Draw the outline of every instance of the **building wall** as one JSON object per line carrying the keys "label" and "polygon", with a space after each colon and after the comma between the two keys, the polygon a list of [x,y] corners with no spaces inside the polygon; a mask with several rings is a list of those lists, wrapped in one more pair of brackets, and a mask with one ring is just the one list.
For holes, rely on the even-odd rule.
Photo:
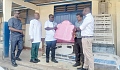
{"label": "building wall", "polygon": [[[120,47],[120,30],[119,32],[120,26],[120,8],[119,10],[120,5],[120,1],[116,0],[111,0],[109,1],[108,2],[108,14],[111,14],[112,16],[113,24],[114,32],[115,42],[115,46],[117,55],[119,55],[120,57],[120,49],[119,51]],[[98,1],[94,0],[92,2],[92,14],[94,15],[98,14]]]}
{"label": "building wall", "polygon": [[98,1],[96,0],[95,1],[93,0],[92,3],[92,13],[93,15],[97,15],[98,13]]}
{"label": "building wall", "polygon": [[35,11],[30,9],[27,11],[27,13],[28,15],[26,19],[26,24],[30,24],[30,20],[34,19],[34,15]]}
{"label": "building wall", "polygon": [[[120,5],[120,1],[118,0],[112,0],[108,1],[108,14],[111,14],[112,16],[113,24],[114,30],[115,44],[116,52],[119,57],[120,55],[120,49],[119,51],[120,47],[120,30],[119,32],[120,28],[120,8],[119,10]],[[98,14],[98,5],[97,7],[98,3],[97,2],[99,1],[93,0],[92,3],[93,4],[92,7],[93,5],[92,10],[93,15],[94,15]]]}
{"label": "building wall", "polygon": [[120,2],[117,2],[116,5],[116,22],[117,34],[117,55],[119,55],[120,57],[120,7],[119,9],[120,5]]}

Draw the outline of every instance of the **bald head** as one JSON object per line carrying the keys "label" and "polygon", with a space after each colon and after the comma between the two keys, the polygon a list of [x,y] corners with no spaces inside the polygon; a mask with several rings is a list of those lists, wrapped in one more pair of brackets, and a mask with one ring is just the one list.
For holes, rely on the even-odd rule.
{"label": "bald head", "polygon": [[39,13],[35,12],[37,13],[34,13],[34,18],[38,20],[40,17]]}
{"label": "bald head", "polygon": [[85,7],[87,8],[84,8],[83,13],[83,15],[86,15],[91,12],[90,8],[89,7]]}
{"label": "bald head", "polygon": [[85,8],[86,12],[90,13],[90,9],[91,8],[87,7]]}

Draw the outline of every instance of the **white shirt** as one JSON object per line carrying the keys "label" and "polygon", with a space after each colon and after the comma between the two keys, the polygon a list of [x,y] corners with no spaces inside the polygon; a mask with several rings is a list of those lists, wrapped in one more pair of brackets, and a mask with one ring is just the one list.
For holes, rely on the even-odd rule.
{"label": "white shirt", "polygon": [[[45,41],[55,41],[57,39],[54,38],[55,32],[54,28],[53,30],[46,30],[46,34]],[[57,23],[53,22],[50,22],[49,20],[45,22],[45,24],[44,28],[50,27],[51,28],[55,27],[56,25],[57,27]]]}
{"label": "white shirt", "polygon": [[94,19],[91,13],[89,13],[89,15],[88,13],[83,21],[82,25],[80,26],[81,32],[81,36],[93,36],[94,34]]}
{"label": "white shirt", "polygon": [[42,30],[42,25],[40,21],[35,19],[34,19],[30,21],[29,31],[30,39],[33,39],[33,42],[31,43],[36,43],[41,42]]}

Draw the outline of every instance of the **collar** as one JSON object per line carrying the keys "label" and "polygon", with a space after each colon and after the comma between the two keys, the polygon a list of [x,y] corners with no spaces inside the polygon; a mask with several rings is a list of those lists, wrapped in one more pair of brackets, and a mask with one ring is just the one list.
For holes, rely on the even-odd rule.
{"label": "collar", "polygon": [[49,19],[49,22],[53,22],[55,21],[50,21]]}
{"label": "collar", "polygon": [[77,23],[82,23],[82,19],[80,22],[78,20]]}
{"label": "collar", "polygon": [[18,19],[20,18],[13,17],[13,18]]}
{"label": "collar", "polygon": [[[51,22],[50,20],[47,21]],[[54,22],[55,21],[52,22],[53,24]]]}
{"label": "collar", "polygon": [[34,19],[35,20],[39,21],[40,20]]}
{"label": "collar", "polygon": [[87,14],[87,15],[84,16],[88,16],[92,14],[90,13]]}

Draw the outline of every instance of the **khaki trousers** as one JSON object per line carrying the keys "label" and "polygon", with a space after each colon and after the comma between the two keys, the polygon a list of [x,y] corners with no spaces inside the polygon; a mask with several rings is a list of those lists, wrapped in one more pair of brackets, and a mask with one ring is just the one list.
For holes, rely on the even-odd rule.
{"label": "khaki trousers", "polygon": [[82,38],[82,44],[84,57],[84,64],[83,68],[86,68],[84,69],[88,68],[88,70],[94,70],[94,59],[92,51],[92,46],[93,38]]}

